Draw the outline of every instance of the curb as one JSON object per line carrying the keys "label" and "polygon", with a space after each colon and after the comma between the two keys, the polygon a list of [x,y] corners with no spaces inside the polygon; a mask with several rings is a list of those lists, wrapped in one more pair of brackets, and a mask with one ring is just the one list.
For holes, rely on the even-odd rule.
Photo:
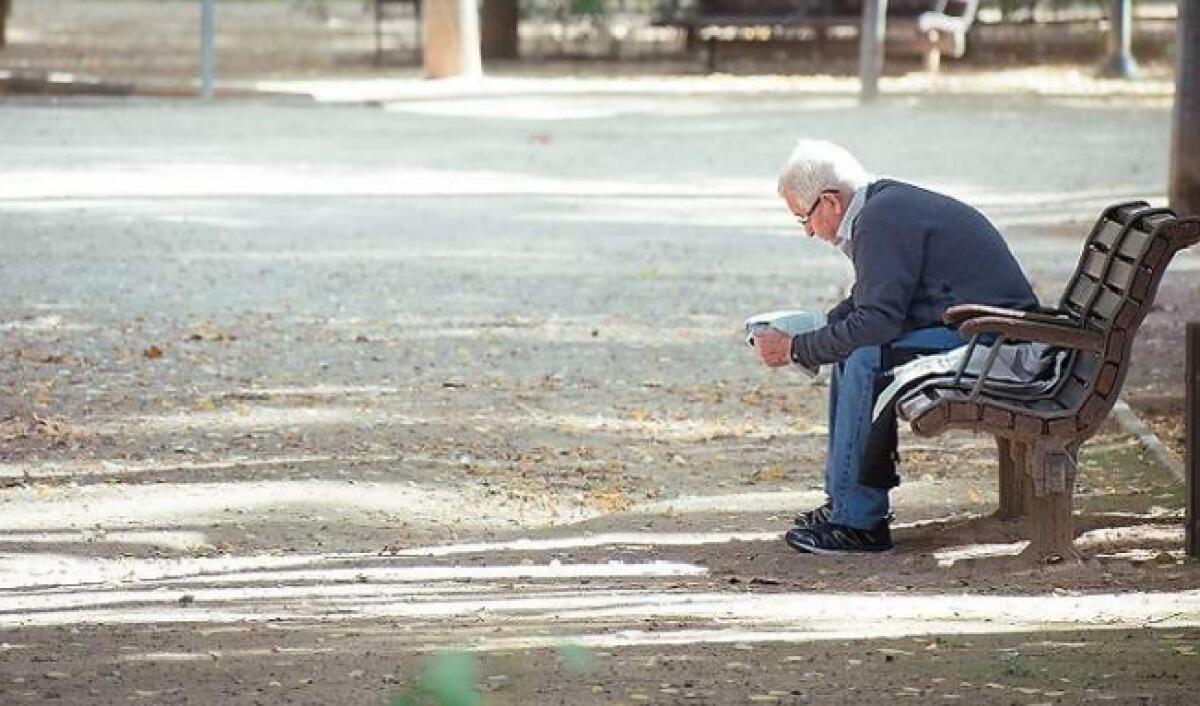
{"label": "curb", "polygon": [[1166,447],[1156,435],[1123,399],[1118,399],[1111,413],[1123,430],[1137,437],[1139,441],[1157,461],[1166,467],[1182,482],[1186,482],[1186,475],[1183,462],[1176,458],[1172,452]]}

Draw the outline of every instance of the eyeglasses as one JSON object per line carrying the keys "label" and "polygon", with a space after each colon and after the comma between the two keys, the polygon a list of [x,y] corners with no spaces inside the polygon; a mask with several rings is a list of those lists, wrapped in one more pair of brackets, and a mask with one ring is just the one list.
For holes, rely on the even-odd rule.
{"label": "eyeglasses", "polygon": [[826,194],[838,193],[836,189],[825,189],[820,192],[809,210],[804,215],[795,214],[798,223],[804,228],[808,228],[811,217],[821,203],[822,197]]}

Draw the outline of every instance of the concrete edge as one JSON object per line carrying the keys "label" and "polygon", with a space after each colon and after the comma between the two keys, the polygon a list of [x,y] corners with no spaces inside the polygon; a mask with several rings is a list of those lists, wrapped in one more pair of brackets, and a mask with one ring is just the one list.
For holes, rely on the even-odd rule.
{"label": "concrete edge", "polygon": [[1177,459],[1140,417],[1127,403],[1124,399],[1118,399],[1111,413],[1123,430],[1137,437],[1139,441],[1158,462],[1169,469],[1181,482],[1186,482],[1186,475],[1183,462]]}

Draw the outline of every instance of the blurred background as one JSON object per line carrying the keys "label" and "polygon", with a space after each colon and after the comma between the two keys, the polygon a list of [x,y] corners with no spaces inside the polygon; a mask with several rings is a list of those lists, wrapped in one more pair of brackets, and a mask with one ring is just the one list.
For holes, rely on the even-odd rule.
{"label": "blurred background", "polygon": [[[862,0],[480,0],[480,33],[485,72],[493,74],[805,74],[855,74]],[[0,61],[6,91],[46,90],[45,73],[59,72],[105,80],[114,91],[123,83],[147,90],[185,89],[197,81],[201,0],[0,0],[6,19]],[[223,81],[259,78],[395,76],[418,75],[421,64],[421,0],[218,0],[216,23],[217,73]],[[932,11],[959,17],[959,43],[943,53],[939,69],[944,72],[1053,64],[1100,65],[1109,53],[1111,0],[894,0],[889,5],[886,75],[922,69],[928,42],[919,17]],[[1166,0],[1141,0],[1132,3],[1132,50],[1143,73],[1170,75],[1177,3]]]}

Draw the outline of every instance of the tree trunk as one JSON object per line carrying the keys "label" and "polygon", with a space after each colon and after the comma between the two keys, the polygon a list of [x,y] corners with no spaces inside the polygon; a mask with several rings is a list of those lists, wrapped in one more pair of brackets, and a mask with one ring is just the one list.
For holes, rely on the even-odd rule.
{"label": "tree trunk", "polygon": [[478,7],[475,0],[427,0],[423,8],[423,34],[424,74],[426,78],[477,77],[481,74],[481,63]]}
{"label": "tree trunk", "polygon": [[482,0],[481,13],[481,50],[483,59],[518,59],[518,0]]}
{"label": "tree trunk", "polygon": [[1195,0],[1179,0],[1178,9],[1176,52],[1177,56],[1176,84],[1169,195],[1171,207],[1181,215],[1200,215],[1200,7]]}
{"label": "tree trunk", "polygon": [[0,48],[4,48],[7,44],[7,28],[8,20],[11,10],[11,0],[0,0]]}

